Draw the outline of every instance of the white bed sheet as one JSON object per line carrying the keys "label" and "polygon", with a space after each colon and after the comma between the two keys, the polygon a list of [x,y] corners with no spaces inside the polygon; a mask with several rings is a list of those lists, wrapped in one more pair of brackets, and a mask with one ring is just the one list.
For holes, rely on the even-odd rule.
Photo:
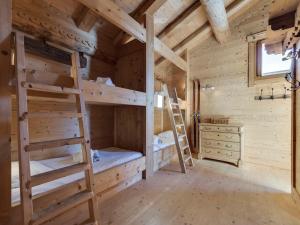
{"label": "white bed sheet", "polygon": [[[165,148],[170,146],[175,145],[175,141],[173,131],[171,130],[167,130],[169,131],[165,131],[154,136],[154,140],[155,140],[153,143],[153,151],[156,152],[161,150]],[[183,140],[182,137],[179,141],[181,142]]]}
{"label": "white bed sheet", "polygon": [[[143,156],[140,152],[131,151],[113,147],[99,150],[98,151],[101,159],[93,164],[94,173],[98,173],[103,171],[120,165],[139,158]],[[55,158],[45,160],[37,161],[31,161],[31,165],[36,165],[31,168],[32,175],[45,172],[75,164],[72,156],[65,157]],[[58,187],[72,182],[83,178],[83,172],[77,173],[70,176],[58,179],[48,183],[33,187],[32,191],[34,196],[51,190]],[[18,174],[18,163],[13,161],[12,166],[12,174],[14,175],[12,178],[12,184],[14,185],[12,191],[12,205],[16,205],[20,200],[20,188],[15,186],[19,179]],[[37,169],[33,169],[36,167]]]}

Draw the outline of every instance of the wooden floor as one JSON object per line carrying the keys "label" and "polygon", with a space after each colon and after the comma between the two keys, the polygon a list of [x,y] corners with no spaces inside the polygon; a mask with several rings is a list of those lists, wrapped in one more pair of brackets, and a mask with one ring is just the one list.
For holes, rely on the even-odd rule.
{"label": "wooden floor", "polygon": [[[196,166],[185,175],[169,170],[175,169],[179,170],[179,166],[175,163],[162,171],[157,172],[154,177],[146,181],[141,182],[122,192],[101,204],[101,225],[199,225],[227,225],[231,224],[246,225],[260,224],[281,225],[300,225],[300,210],[291,200],[288,193],[285,192],[287,187],[283,181],[288,178],[284,172],[273,173],[269,173],[267,169],[246,167],[239,169],[232,166],[211,161],[196,161]],[[257,182],[267,177],[268,184],[264,180],[261,185]],[[279,183],[273,182],[272,176]]]}

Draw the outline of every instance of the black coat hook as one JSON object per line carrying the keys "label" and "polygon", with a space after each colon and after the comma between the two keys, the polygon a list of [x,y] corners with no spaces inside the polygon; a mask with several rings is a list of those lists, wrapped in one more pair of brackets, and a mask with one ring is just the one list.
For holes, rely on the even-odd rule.
{"label": "black coat hook", "polygon": [[259,96],[259,100],[262,100],[263,90],[262,88],[261,91],[261,95]]}

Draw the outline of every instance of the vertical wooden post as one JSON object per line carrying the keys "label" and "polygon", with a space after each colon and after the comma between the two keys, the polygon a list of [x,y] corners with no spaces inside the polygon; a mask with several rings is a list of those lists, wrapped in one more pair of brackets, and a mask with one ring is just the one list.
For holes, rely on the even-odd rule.
{"label": "vertical wooden post", "polygon": [[0,71],[0,139],[0,175],[1,179],[0,186],[0,220],[4,225],[8,219],[10,214],[11,202],[11,147],[10,143],[11,125],[11,95],[9,87],[9,81],[11,77],[12,70],[11,65],[11,42],[12,20],[12,0],[1,0],[0,3]]}
{"label": "vertical wooden post", "polygon": [[146,174],[144,174],[144,178],[150,177],[153,173],[153,145],[154,125],[153,120],[154,122],[154,65],[155,67],[154,60],[154,20],[153,16],[148,13],[146,15],[146,96],[147,100],[146,105],[146,143],[144,151],[146,155]]}
{"label": "vertical wooden post", "polygon": [[192,81],[190,75],[189,60],[190,62],[189,56],[190,58],[189,53],[187,49],[184,54],[185,57],[184,58],[186,59],[188,67],[187,66],[186,79],[186,86],[185,90],[186,102],[186,110],[185,114],[186,128],[190,143],[192,143],[190,137],[191,139],[191,98],[192,93],[191,89]]}
{"label": "vertical wooden post", "polygon": [[25,151],[26,146],[29,145],[29,131],[28,118],[22,119],[20,118],[24,117],[24,114],[28,113],[28,104],[27,91],[22,85],[23,82],[26,81],[26,75],[25,71],[26,65],[25,56],[25,52],[24,35],[20,33],[16,33],[15,44],[16,42],[16,64],[15,68],[16,68],[15,74],[17,75],[17,88],[16,86],[17,94],[17,102],[18,134],[18,151],[20,182],[20,190],[22,206],[22,210],[23,222],[25,225],[29,224],[32,218],[33,213],[32,194],[32,190],[29,184],[31,179],[30,168],[30,157],[29,152]]}

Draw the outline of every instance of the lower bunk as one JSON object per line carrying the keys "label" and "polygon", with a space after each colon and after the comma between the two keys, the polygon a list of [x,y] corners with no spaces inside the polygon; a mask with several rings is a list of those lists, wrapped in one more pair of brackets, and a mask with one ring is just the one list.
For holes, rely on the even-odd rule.
{"label": "lower bunk", "polygon": [[170,130],[154,135],[154,138],[153,142],[154,146],[153,151],[154,149],[153,160],[154,158],[153,165],[153,170],[156,171],[167,165],[173,160],[178,159],[177,151],[174,138],[173,131]]}
{"label": "lower bunk", "polygon": [[[142,179],[142,173],[145,169],[145,158],[140,152],[130,151],[113,147],[94,151],[93,158],[95,159],[93,165],[95,182],[95,191],[99,200],[102,201],[108,198],[134,184]],[[33,199],[34,211],[37,212],[46,208],[51,205],[55,204],[59,205],[62,200],[79,192],[85,190],[85,183],[83,179],[83,173],[79,173],[56,180],[33,188]],[[32,174],[36,174],[68,166],[77,163],[78,158],[75,154],[70,156],[55,158],[31,162],[32,168]],[[21,220],[20,193],[18,185],[18,166],[17,162],[12,162],[12,214],[10,224],[13,225],[17,225],[21,224]],[[88,218],[86,207],[83,203],[83,205],[77,206],[78,210],[72,210],[44,224],[78,224]]]}

